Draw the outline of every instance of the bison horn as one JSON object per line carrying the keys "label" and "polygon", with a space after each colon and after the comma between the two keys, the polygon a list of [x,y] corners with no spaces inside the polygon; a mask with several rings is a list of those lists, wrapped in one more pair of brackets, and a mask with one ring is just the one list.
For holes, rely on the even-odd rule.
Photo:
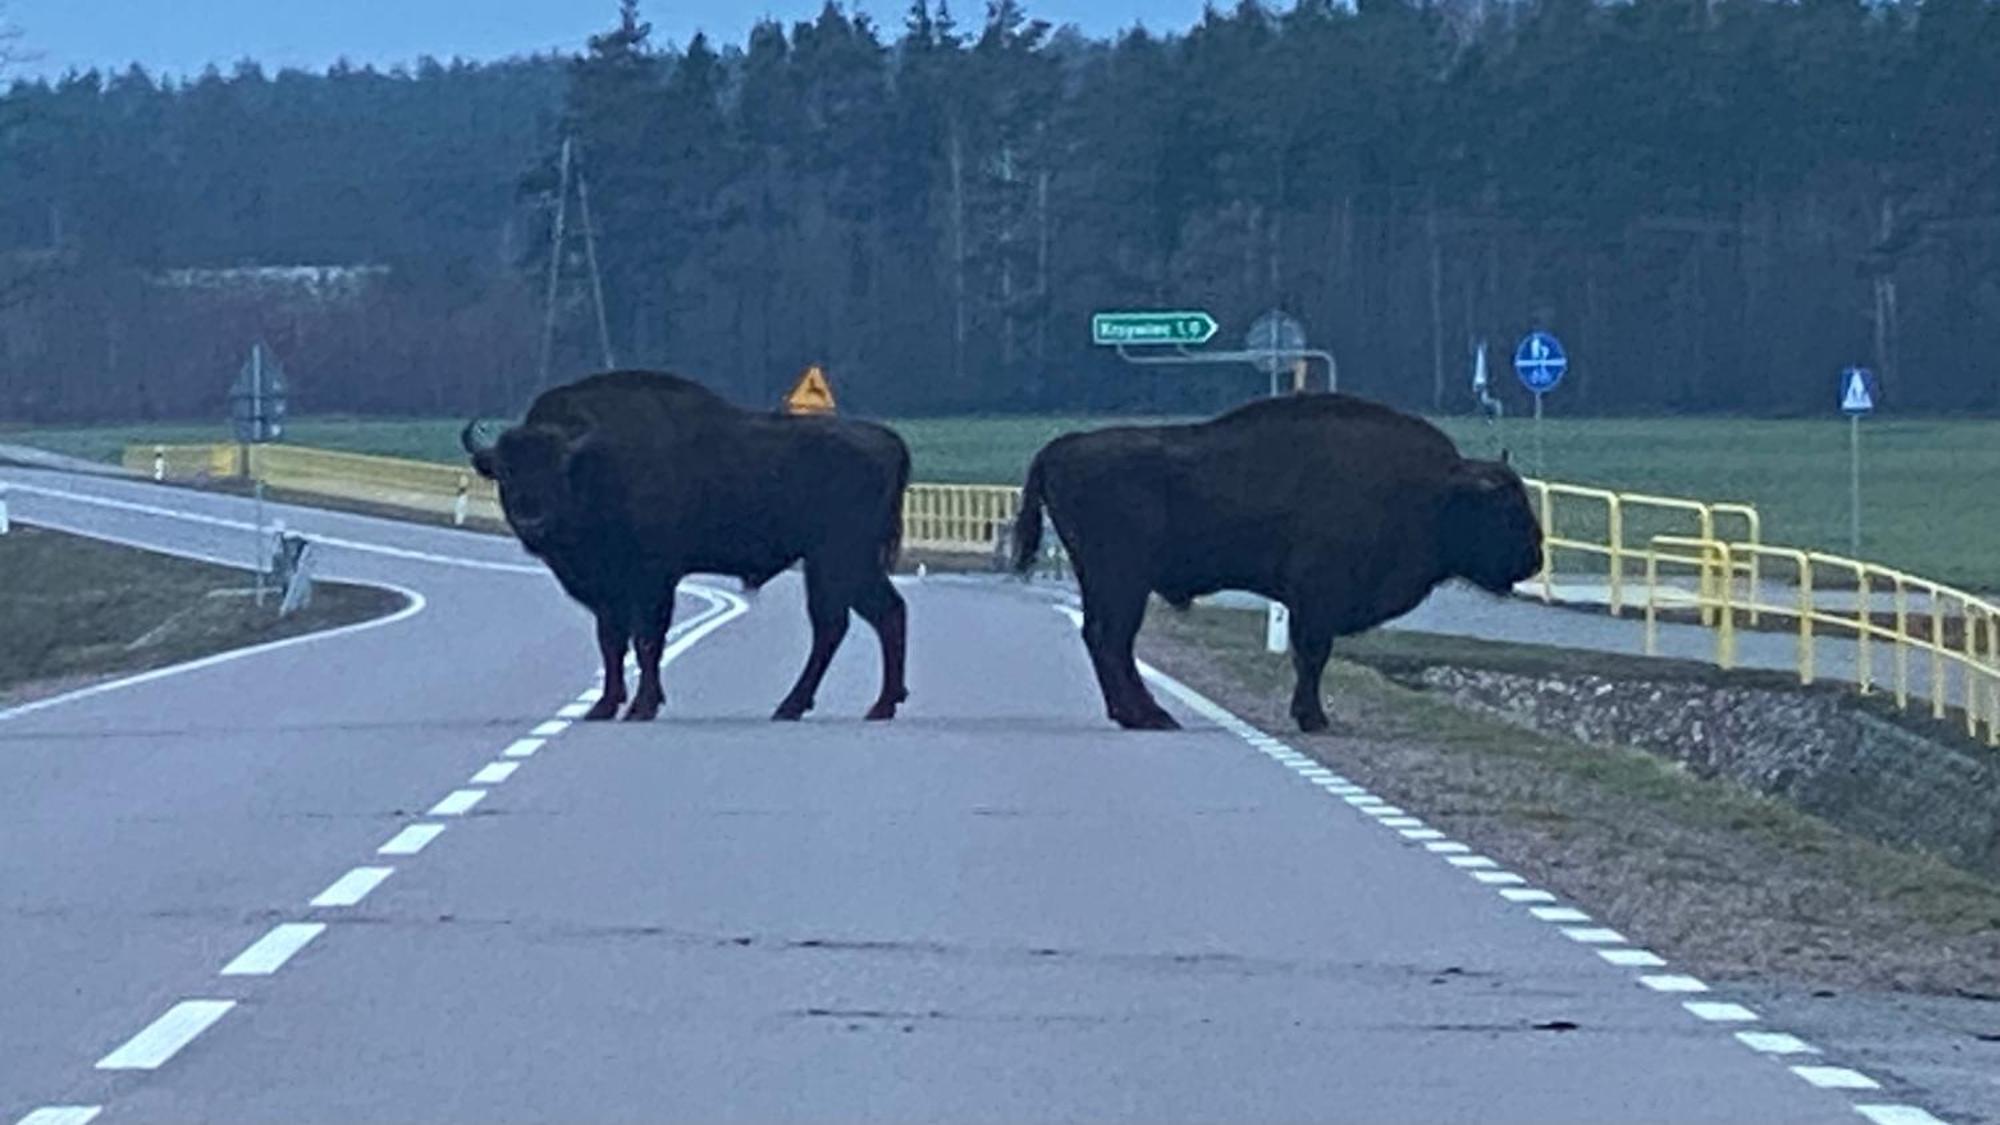
{"label": "bison horn", "polygon": [[479,424],[479,420],[475,418],[467,422],[461,433],[461,443],[466,452],[470,455],[476,456],[490,447],[479,445],[477,431]]}

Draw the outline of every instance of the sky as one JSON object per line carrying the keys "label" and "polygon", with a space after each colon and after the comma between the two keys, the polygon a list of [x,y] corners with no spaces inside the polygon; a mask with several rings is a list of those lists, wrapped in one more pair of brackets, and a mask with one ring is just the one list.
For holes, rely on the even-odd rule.
{"label": "sky", "polygon": [[[238,58],[253,57],[271,71],[286,65],[322,68],[344,55],[356,63],[405,63],[425,54],[486,60],[543,50],[579,51],[590,34],[616,23],[617,0],[0,0],[0,14],[23,33],[21,45],[37,56],[18,70],[53,77],[73,68],[121,69],[135,60],[153,71],[191,77],[212,61],[226,71]],[[699,29],[719,43],[743,43],[752,24],[767,15],[789,22],[816,16],[824,0],[645,0],[641,11],[654,26],[656,40],[683,45]],[[1154,31],[1182,30],[1200,18],[1203,0],[1027,0],[1029,15],[1059,24],[1072,22],[1091,35],[1106,36],[1140,21]],[[888,34],[900,29],[909,0],[861,0],[846,7],[869,14]],[[963,25],[984,13],[984,0],[961,0],[952,7]]]}

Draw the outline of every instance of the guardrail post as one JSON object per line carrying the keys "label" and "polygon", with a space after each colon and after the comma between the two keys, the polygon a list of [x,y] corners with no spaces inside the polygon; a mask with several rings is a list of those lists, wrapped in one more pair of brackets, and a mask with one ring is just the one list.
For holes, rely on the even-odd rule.
{"label": "guardrail post", "polygon": [[1621,502],[1615,494],[1607,498],[1608,545],[1610,562],[1609,593],[1609,613],[1615,617],[1622,616],[1623,602],[1623,571],[1624,563],[1623,540],[1623,516]]}
{"label": "guardrail post", "polygon": [[[1907,709],[1909,684],[1907,591],[1902,577],[1899,573],[1895,577],[1894,601],[1896,621],[1895,652],[1896,697],[1899,709]],[[1872,604],[1870,618],[1872,622]]]}
{"label": "guardrail post", "polygon": [[[1726,578],[1721,584],[1717,634],[1717,663],[1724,670],[1734,669],[1736,661],[1735,615],[1733,601],[1733,580]],[[1712,550],[1720,571],[1726,576],[1733,574],[1732,554],[1727,544],[1713,541]],[[1710,552],[1704,551],[1704,573],[1708,569],[1706,562]]]}
{"label": "guardrail post", "polygon": [[1656,547],[1648,546],[1645,559],[1646,593],[1643,651],[1646,656],[1657,656],[1658,553]]}
{"label": "guardrail post", "polygon": [[1799,571],[1798,587],[1799,652],[1798,660],[1801,685],[1810,685],[1813,681],[1815,672],[1814,653],[1814,618],[1815,612],[1812,563],[1801,553],[1797,560]]}
{"label": "guardrail post", "polygon": [[[1699,616],[1703,626],[1715,627],[1716,621],[1714,578],[1712,570],[1708,563],[1711,556],[1709,551],[1703,550],[1703,561],[1698,580],[1698,594]],[[1705,541],[1714,542],[1712,511],[1708,505],[1701,504],[1697,506],[1699,537]]]}
{"label": "guardrail post", "polygon": [[1546,482],[1539,482],[1540,509],[1539,513],[1543,540],[1543,558],[1540,578],[1543,589],[1543,601],[1547,603],[1553,602],[1552,576],[1553,564],[1553,549],[1548,543],[1553,534],[1553,504],[1551,491]]}

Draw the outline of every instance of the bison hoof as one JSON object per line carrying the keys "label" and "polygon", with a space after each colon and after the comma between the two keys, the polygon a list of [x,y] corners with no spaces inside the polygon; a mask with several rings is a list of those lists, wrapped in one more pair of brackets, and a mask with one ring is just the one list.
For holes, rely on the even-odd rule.
{"label": "bison hoof", "polygon": [[1324,713],[1294,716],[1301,731],[1307,733],[1321,733],[1327,731],[1330,727],[1330,721]]}
{"label": "bison hoof", "polygon": [[788,701],[779,705],[772,715],[772,721],[789,722],[799,722],[810,708],[810,704],[795,703]]}
{"label": "bison hoof", "polygon": [[661,702],[657,700],[640,700],[634,702],[624,715],[623,720],[627,722],[645,722],[654,720],[660,710]]}
{"label": "bison hoof", "polygon": [[624,700],[620,698],[615,698],[607,695],[599,699],[583,716],[585,722],[598,722],[607,721],[615,718]]}
{"label": "bison hoof", "polygon": [[1161,731],[1173,731],[1181,729],[1180,724],[1169,714],[1162,709],[1134,715],[1113,716],[1121,727],[1130,730]]}
{"label": "bison hoof", "polygon": [[867,713],[865,717],[867,721],[885,721],[895,719],[897,711],[897,703],[889,701],[876,702]]}

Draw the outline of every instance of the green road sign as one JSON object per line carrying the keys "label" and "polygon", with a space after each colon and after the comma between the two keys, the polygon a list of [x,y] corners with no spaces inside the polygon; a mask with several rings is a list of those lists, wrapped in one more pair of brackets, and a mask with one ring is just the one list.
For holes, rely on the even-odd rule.
{"label": "green road sign", "polygon": [[1092,318],[1093,342],[1098,345],[1170,344],[1203,344],[1218,332],[1218,323],[1206,311],[1168,311],[1164,312],[1116,312],[1095,314]]}

